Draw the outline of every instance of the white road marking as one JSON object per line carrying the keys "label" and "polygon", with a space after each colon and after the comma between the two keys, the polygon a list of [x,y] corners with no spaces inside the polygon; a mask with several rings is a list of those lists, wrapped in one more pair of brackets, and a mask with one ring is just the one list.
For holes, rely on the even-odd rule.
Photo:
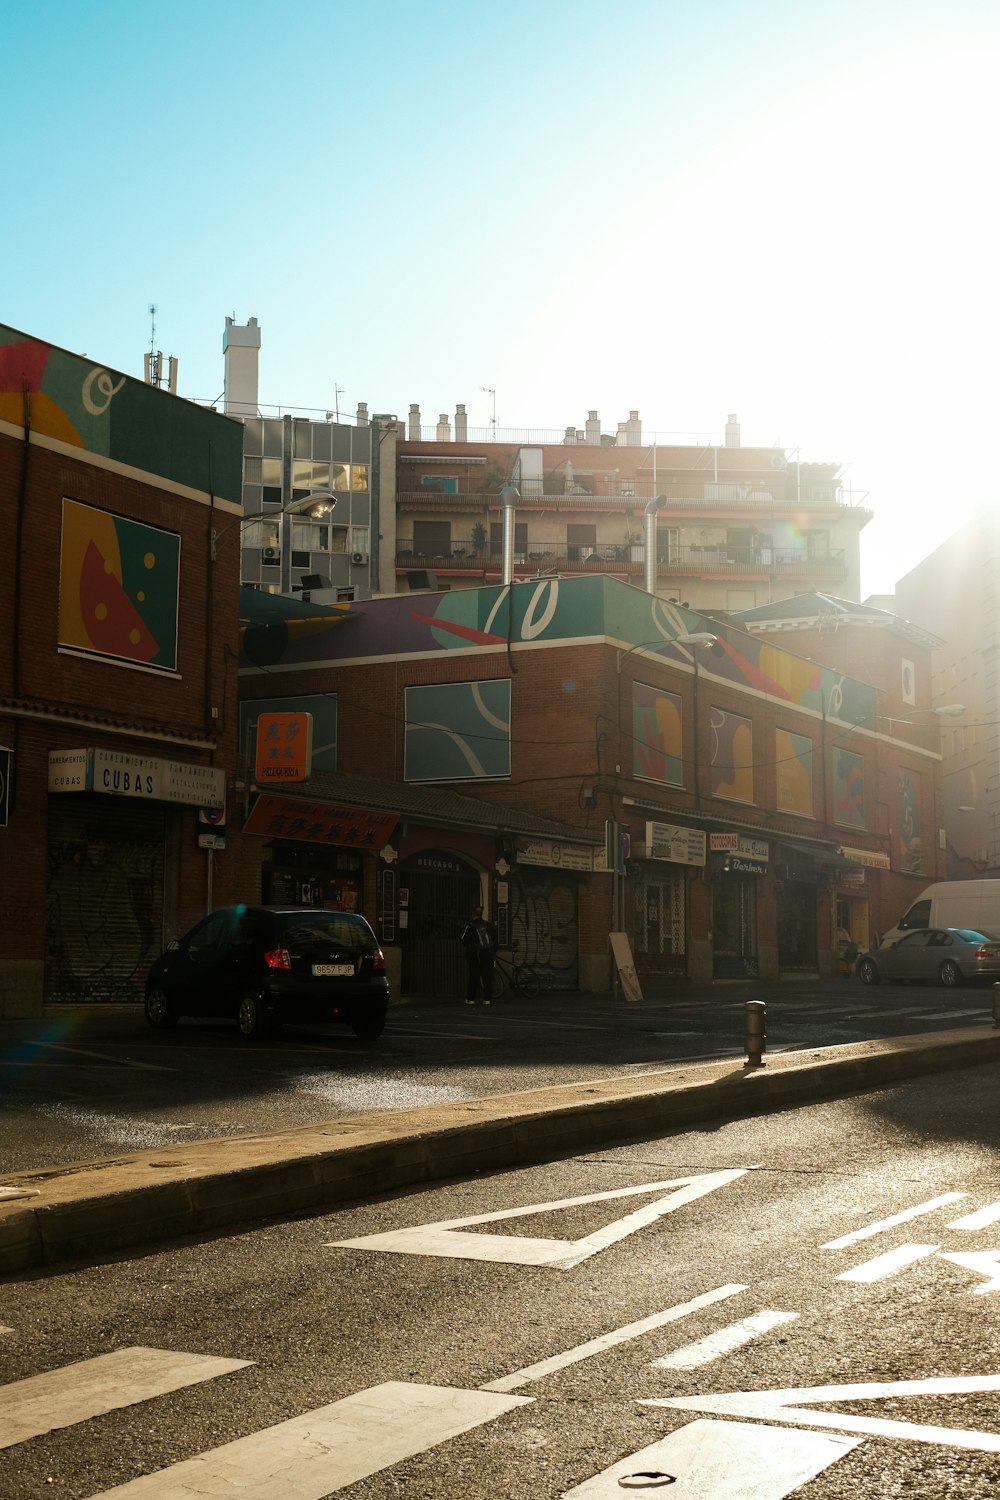
{"label": "white road marking", "polygon": [[85,1057],[112,1064],[117,1067],[126,1067],[141,1071],[157,1071],[170,1073],[179,1072],[177,1068],[150,1063],[140,1062],[115,1054],[107,1054],[72,1045],[66,1045],[48,1042],[38,1043],[40,1049],[65,1052],[80,1057]]}
{"label": "white road marking", "polygon": [[94,1496],[90,1500],[206,1500],[207,1495],[250,1495],[260,1500],[318,1500],[474,1428],[518,1406],[529,1403],[531,1398],[399,1382],[387,1382]]}
{"label": "white road marking", "polygon": [[722,1328],[702,1339],[682,1347],[652,1362],[652,1368],[679,1369],[691,1369],[708,1363],[740,1347],[774,1328],[795,1320],[800,1314],[765,1309],[742,1320]]}
{"label": "white road marking", "polygon": [[860,1241],[874,1236],[913,1219],[930,1213],[941,1207],[969,1196],[963,1192],[950,1192],[939,1196],[825,1243],[819,1247],[823,1249],[838,1249],[848,1247]]}
{"label": "white road marking", "polygon": [[[739,1423],[699,1419],[682,1427],[663,1439],[617,1462],[608,1469],[564,1494],[561,1500],[619,1500],[632,1489],[649,1496],[661,1492],[660,1486],[642,1482],[642,1476],[672,1476],[675,1483],[663,1485],[662,1493],[678,1500],[781,1500],[857,1447],[859,1440]],[[627,1482],[632,1475],[638,1482],[632,1485]]]}
{"label": "white road marking", "polygon": [[61,1428],[241,1369],[251,1362],[133,1346],[0,1387],[0,1449]]}
{"label": "white road marking", "polygon": [[836,1279],[846,1281],[870,1284],[896,1274],[917,1261],[933,1254],[939,1249],[937,1245],[908,1243],[840,1274]]}
{"label": "white road marking", "polygon": [[950,1222],[947,1227],[952,1229],[975,1230],[989,1226],[1000,1219],[1000,1202],[994,1202],[981,1209]]}
{"label": "white road marking", "polygon": [[984,1009],[970,1009],[966,1010],[952,1010],[936,1012],[925,1012],[922,1019],[931,1020],[946,1020],[964,1018],[971,1016],[984,1016],[990,1013]]}
{"label": "white road marking", "polygon": [[1000,1454],[1000,1433],[911,1424],[892,1420],[802,1409],[792,1403],[801,1402],[874,1400],[910,1396],[916,1397],[973,1394],[1000,1391],[1000,1374],[965,1377],[941,1377],[922,1380],[835,1385],[750,1392],[718,1393],[687,1397],[642,1400],[639,1404],[767,1421],[778,1420],[792,1424],[891,1437]]}
{"label": "white road marking", "polygon": [[508,1391],[555,1372],[622,1343],[630,1341],[667,1324],[680,1320],[705,1307],[747,1290],[744,1284],[730,1284],[716,1288],[687,1301],[579,1345],[574,1348],[531,1365],[493,1382],[482,1385],[482,1389],[492,1391]]}
{"label": "white road marking", "polygon": [[973,1289],[978,1295],[1000,1290],[1000,1251],[988,1251],[990,1252],[950,1253],[941,1252],[940,1258],[959,1264],[988,1278],[987,1283]]}
{"label": "white road marking", "polygon": [[[749,1169],[741,1168],[679,1178],[448,1221],[444,1221],[335,1242],[326,1242],[326,1247],[372,1250],[569,1269],[679,1208],[739,1178]],[[673,1191],[578,1241],[459,1232],[463,1229],[605,1201],[610,1201],[668,1188]]]}

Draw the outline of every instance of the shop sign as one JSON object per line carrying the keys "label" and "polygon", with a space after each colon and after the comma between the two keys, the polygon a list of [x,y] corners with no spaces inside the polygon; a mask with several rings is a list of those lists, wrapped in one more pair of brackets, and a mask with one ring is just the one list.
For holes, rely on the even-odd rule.
{"label": "shop sign", "polygon": [[646,843],[648,857],[680,864],[705,866],[707,857],[707,839],[704,830],[647,821],[646,826]]}
{"label": "shop sign", "polygon": [[162,801],[205,808],[223,808],[225,804],[225,772],[220,768],[178,762],[95,748],[49,752],[48,785],[50,792],[90,791],[145,801]]}
{"label": "shop sign", "polygon": [[725,860],[725,868],[732,873],[737,873],[759,875],[766,875],[768,868],[767,861],[748,857],[738,854],[732,854]]}
{"label": "shop sign", "polygon": [[313,719],[311,713],[303,712],[262,712],[257,719],[256,742],[255,778],[258,782],[281,783],[301,782],[309,779],[312,768],[312,741]]}
{"label": "shop sign", "polygon": [[545,839],[517,839],[517,860],[519,864],[591,872],[594,867],[593,850],[590,846],[580,845]]}
{"label": "shop sign", "polygon": [[871,868],[879,868],[886,869],[890,868],[890,857],[884,853],[848,847],[840,847],[837,852],[844,858],[855,863]]}
{"label": "shop sign", "polygon": [[396,813],[378,813],[329,803],[315,802],[300,798],[263,793],[257,798],[244,826],[244,832],[264,837],[377,850],[384,846],[398,821]]}
{"label": "shop sign", "polygon": [[767,862],[769,858],[769,841],[762,839],[754,838],[737,833],[709,833],[709,850],[715,852],[738,853],[755,860]]}

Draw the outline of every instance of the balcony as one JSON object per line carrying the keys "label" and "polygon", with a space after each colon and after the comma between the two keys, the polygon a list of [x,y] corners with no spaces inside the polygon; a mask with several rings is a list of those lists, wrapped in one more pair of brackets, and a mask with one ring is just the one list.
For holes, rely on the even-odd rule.
{"label": "balcony", "polygon": [[[871,517],[867,494],[839,488],[822,493],[811,489],[797,495],[792,487],[772,488],[672,481],[667,477],[654,488],[644,480],[634,484],[607,476],[593,476],[593,487],[580,485],[574,493],[566,494],[552,476],[546,476],[544,494],[522,493],[517,505],[518,511],[543,511],[556,514],[603,513],[613,515],[640,514],[654,494],[666,496],[661,514],[714,511],[739,516],[797,511],[832,512],[852,511]],[[397,491],[397,510],[410,513],[469,514],[501,511],[500,493],[469,490],[467,476],[454,476],[459,487],[455,492],[434,490],[431,486]],[[481,474],[473,482],[483,483]]]}
{"label": "balcony", "polygon": [[[845,553],[839,549],[820,556],[810,556],[806,548],[735,548],[720,544],[696,546],[659,547],[657,576],[690,578],[706,576],[765,577],[777,575],[836,581],[846,576]],[[619,544],[599,543],[593,546],[568,546],[566,542],[531,541],[514,553],[515,574],[523,579],[538,575],[599,573],[631,578],[644,577],[644,543]],[[494,545],[485,553],[474,554],[470,547],[453,546],[449,552],[414,551],[412,539],[398,539],[395,571],[425,570],[483,581],[495,581],[502,573],[502,550]]]}

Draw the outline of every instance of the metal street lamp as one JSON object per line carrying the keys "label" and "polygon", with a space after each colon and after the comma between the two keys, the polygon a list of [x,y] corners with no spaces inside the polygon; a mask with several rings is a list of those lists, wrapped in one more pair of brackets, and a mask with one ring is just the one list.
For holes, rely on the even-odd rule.
{"label": "metal street lamp", "polygon": [[217,544],[230,530],[237,526],[241,529],[252,522],[269,520],[277,521],[286,516],[305,514],[312,514],[318,517],[328,514],[337,504],[338,497],[330,491],[316,491],[292,501],[285,506],[267,511],[262,511],[236,516],[225,527],[212,529],[211,538],[211,561],[217,561]]}

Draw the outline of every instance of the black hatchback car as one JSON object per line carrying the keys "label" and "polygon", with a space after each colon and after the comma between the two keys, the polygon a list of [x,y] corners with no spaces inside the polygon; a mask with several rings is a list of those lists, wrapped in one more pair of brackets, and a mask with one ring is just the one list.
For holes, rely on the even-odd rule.
{"label": "black hatchback car", "polygon": [[351,912],[278,906],[237,906],[217,909],[179,940],[173,940],[151,967],[146,983],[145,1012],[148,1023],[155,1028],[173,1027],[182,1016],[234,1017],[244,1038],[260,1039],[285,1022],[348,1023],[360,1039],[372,1040],[383,1034],[388,1006],[388,985],[384,956],[374,932],[364,917]]}

